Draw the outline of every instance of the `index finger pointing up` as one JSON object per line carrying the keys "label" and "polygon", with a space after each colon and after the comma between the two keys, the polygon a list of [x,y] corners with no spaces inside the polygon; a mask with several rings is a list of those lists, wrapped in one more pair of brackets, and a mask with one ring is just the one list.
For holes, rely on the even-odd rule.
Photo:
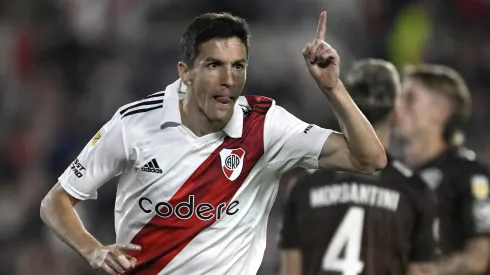
{"label": "index finger pointing up", "polygon": [[326,11],[323,11],[320,16],[319,22],[318,23],[317,30],[316,39],[320,40],[324,40],[325,38],[326,31],[327,13]]}

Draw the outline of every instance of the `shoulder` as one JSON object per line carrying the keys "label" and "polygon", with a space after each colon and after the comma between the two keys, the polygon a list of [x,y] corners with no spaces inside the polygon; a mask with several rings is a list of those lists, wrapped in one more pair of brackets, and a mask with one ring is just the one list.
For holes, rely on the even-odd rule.
{"label": "shoulder", "polygon": [[414,172],[411,168],[401,161],[395,158],[394,158],[390,155],[388,155],[388,167],[393,170],[400,175],[405,178],[410,178],[414,176]]}
{"label": "shoulder", "polygon": [[275,106],[275,101],[271,98],[263,96],[248,95],[246,96],[240,96],[237,101],[237,104],[241,107],[245,114],[250,114],[248,113],[254,112],[260,114],[267,114],[272,107]]}
{"label": "shoulder", "polygon": [[414,178],[418,178],[418,175],[414,172],[415,171],[411,168],[401,160],[392,156],[392,155],[388,153],[387,155],[388,161],[386,168],[381,172],[386,173],[391,172],[391,174],[395,174],[397,178],[398,177],[409,180]]}
{"label": "shoulder", "polygon": [[475,162],[477,159],[476,153],[472,150],[466,147],[463,146],[455,148],[452,155],[454,159],[465,162]]}
{"label": "shoulder", "polygon": [[158,123],[161,118],[161,113],[157,112],[162,109],[164,105],[164,98],[165,92],[161,91],[149,95],[141,99],[124,105],[120,107],[117,111],[115,115],[119,118],[122,124],[126,126],[148,124],[153,124]]}
{"label": "shoulder", "polygon": [[[295,125],[301,121],[298,118],[290,112],[281,106],[273,99],[268,97],[262,96],[246,95],[248,96],[240,96],[236,103],[242,108],[245,115],[246,116],[253,113],[265,116],[265,123],[266,127],[274,126],[283,127],[287,127],[292,125]],[[308,131],[309,129],[305,130]]]}
{"label": "shoulder", "polygon": [[475,152],[465,147],[458,147],[460,148],[455,148],[450,157],[449,162],[446,169],[457,170],[459,175],[463,177],[472,177],[476,175],[480,175],[484,176],[488,178],[490,174],[488,166],[479,160]]}
{"label": "shoulder", "polygon": [[455,184],[459,185],[460,190],[465,193],[471,193],[474,198],[481,199],[489,198],[490,180],[490,171],[487,165],[480,161],[475,153],[469,149],[462,147],[457,150],[453,156],[454,165],[453,169],[457,169],[456,166],[460,166],[457,173],[457,181]]}
{"label": "shoulder", "polygon": [[161,91],[147,96],[141,99],[127,104],[121,107],[117,111],[121,118],[122,119],[140,114],[148,113],[149,112],[163,107],[164,98],[165,92]]}
{"label": "shoulder", "polygon": [[388,156],[388,169],[392,170],[395,173],[405,181],[405,187],[417,192],[416,194],[420,193],[424,193],[431,192],[431,190],[428,185],[424,182],[418,173],[415,173],[415,171],[403,162],[400,160],[389,155]]}

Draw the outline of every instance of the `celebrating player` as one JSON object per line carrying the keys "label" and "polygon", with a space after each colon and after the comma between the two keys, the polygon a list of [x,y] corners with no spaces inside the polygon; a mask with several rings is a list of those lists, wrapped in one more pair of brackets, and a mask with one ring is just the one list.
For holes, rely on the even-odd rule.
{"label": "celebrating player", "polygon": [[[341,172],[319,171],[304,177],[293,187],[285,210],[280,245],[282,249],[281,275],[355,275],[359,274],[372,275],[384,274],[388,275],[419,274],[421,269],[430,268],[435,253],[435,242],[432,228],[435,222],[434,197],[428,187],[408,168],[388,155],[388,164],[384,170],[372,175],[364,175]],[[400,81],[398,73],[393,65],[386,61],[374,59],[359,60],[346,76],[346,85],[355,102],[373,125],[383,145],[387,146],[390,133],[390,126],[396,98],[400,93]]]}
{"label": "celebrating player", "polygon": [[436,192],[438,199],[438,214],[440,218],[440,245],[443,258],[438,264],[438,274],[482,274],[487,267],[490,254],[490,219],[489,176],[488,171],[482,164],[475,160],[475,153],[461,145],[462,127],[470,114],[471,100],[469,91],[464,81],[456,71],[446,66],[425,64],[407,69],[402,86],[402,95],[397,106],[399,115],[397,132],[406,142],[406,162],[417,170],[423,180]]}
{"label": "celebrating player", "polygon": [[[113,117],[86,146],[77,158],[60,177],[58,182],[42,202],[41,215],[46,224],[66,243],[79,253],[95,268],[111,274],[256,274],[265,249],[266,223],[277,191],[279,179],[284,172],[295,167],[340,169],[365,173],[372,173],[386,166],[386,155],[372,127],[351,99],[339,78],[340,59],[335,50],[324,41],[326,26],[326,12],[320,16],[316,38],[306,46],[303,53],[308,69],[322,92],[327,98],[343,126],[344,132],[339,133],[303,122],[275,104],[273,100],[260,96],[241,96],[245,84],[249,49],[249,31],[244,19],[228,14],[205,14],[198,17],[187,27],[181,41],[181,60],[178,64],[179,80],[168,86],[165,90],[120,108]],[[80,201],[96,197],[98,187],[120,174],[115,209],[116,244],[106,246],[100,243],[84,229],[73,207]]]}

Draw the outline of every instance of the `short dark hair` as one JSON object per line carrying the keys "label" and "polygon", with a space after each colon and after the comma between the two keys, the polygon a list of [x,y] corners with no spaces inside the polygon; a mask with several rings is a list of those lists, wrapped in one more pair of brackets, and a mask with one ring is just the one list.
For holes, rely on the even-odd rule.
{"label": "short dark hair", "polygon": [[249,27],[245,20],[241,17],[235,16],[229,13],[206,13],[197,17],[187,26],[181,39],[180,56],[181,61],[185,62],[188,66],[192,66],[199,52],[199,46],[208,41],[215,38],[229,38],[236,37],[240,39],[245,46],[248,54],[250,35]]}
{"label": "short dark hair", "polygon": [[351,70],[347,73],[344,84],[355,103],[367,118],[372,125],[387,120],[394,109],[396,96],[400,89],[400,77],[397,70],[393,64],[387,61],[379,59],[370,59],[358,60],[353,66]]}
{"label": "short dark hair", "polygon": [[446,123],[443,135],[444,140],[455,145],[461,142],[460,137],[463,138],[462,128],[468,119],[471,113],[471,96],[468,88],[464,80],[458,72],[451,68],[443,65],[426,64],[415,66],[409,66],[405,68],[403,78],[410,78],[419,80],[420,82],[432,92],[441,95],[449,101],[451,105],[452,111],[451,115]]}

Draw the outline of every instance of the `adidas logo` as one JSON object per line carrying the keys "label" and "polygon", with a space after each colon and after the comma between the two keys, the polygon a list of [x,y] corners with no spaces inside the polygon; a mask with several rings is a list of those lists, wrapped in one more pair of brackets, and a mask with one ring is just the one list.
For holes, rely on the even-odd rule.
{"label": "adidas logo", "polygon": [[141,170],[145,172],[156,173],[162,173],[162,171],[159,166],[155,159],[153,159],[153,160],[144,165],[142,169]]}

